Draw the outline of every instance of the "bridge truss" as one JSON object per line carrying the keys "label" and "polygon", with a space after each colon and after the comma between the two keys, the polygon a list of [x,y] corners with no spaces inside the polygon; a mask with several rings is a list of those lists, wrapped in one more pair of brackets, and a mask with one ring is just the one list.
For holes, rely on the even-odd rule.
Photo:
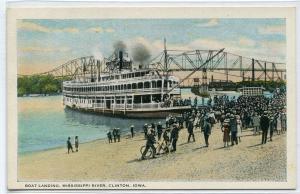
{"label": "bridge truss", "polygon": [[[271,81],[278,81],[286,79],[286,64],[267,61],[246,57],[223,51],[221,52],[214,58],[207,63],[204,63],[218,52],[218,50],[194,50],[190,51],[174,50],[166,50],[150,61],[150,67],[156,69],[156,70],[165,74],[180,72],[192,71],[196,70],[202,72],[201,80],[203,85],[207,83],[207,73],[220,74],[227,83],[231,79],[247,80],[254,81],[258,80]],[[97,60],[92,56],[88,56],[86,57],[81,57],[67,62],[49,71],[32,75],[51,75],[65,79],[80,79],[83,77],[88,76],[92,79],[96,79],[100,74],[109,71],[104,67],[109,58],[101,61]],[[20,76],[27,76],[25,75],[17,75]]]}

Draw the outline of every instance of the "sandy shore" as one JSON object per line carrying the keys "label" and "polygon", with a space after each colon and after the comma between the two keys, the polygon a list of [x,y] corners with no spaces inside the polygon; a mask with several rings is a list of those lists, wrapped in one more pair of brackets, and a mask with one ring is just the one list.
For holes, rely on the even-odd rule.
{"label": "sandy shore", "polygon": [[214,127],[210,140],[210,145],[208,148],[204,147],[204,137],[198,128],[195,132],[196,142],[192,143],[187,143],[187,133],[186,129],[182,129],[179,136],[177,152],[158,156],[159,158],[140,161],[140,147],[146,143],[141,133],[133,138],[123,137],[119,143],[108,144],[107,140],[99,140],[79,145],[80,149],[78,153],[67,154],[65,148],[61,148],[23,155],[18,158],[18,179],[24,181],[54,181],[52,180],[78,181],[82,180],[89,181],[131,181],[136,180],[140,181],[179,180],[222,181],[229,181],[233,180],[244,181],[286,181],[286,135],[275,135],[273,141],[260,146],[261,136],[252,136],[252,131],[244,131],[242,141],[238,146],[223,148],[222,135],[221,130]]}

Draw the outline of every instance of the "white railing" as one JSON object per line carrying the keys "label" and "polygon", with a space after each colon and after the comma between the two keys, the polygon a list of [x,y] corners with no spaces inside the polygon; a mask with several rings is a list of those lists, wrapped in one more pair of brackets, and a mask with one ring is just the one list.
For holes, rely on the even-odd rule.
{"label": "white railing", "polygon": [[93,108],[104,108],[105,104],[103,103],[94,103],[93,106]]}
{"label": "white railing", "polygon": [[145,104],[134,104],[133,107],[135,109],[140,109],[155,108],[159,108],[160,107],[160,103],[147,103]]}
{"label": "white railing", "polygon": [[[161,92],[161,88],[146,88],[142,89],[131,89],[121,90],[105,91],[95,91],[83,92],[67,91],[64,90],[63,92],[66,94],[81,94],[85,95],[94,94],[100,94],[123,93],[134,93],[149,92],[153,92],[151,93],[157,92]],[[179,88],[175,88],[171,93],[179,93]],[[165,92],[168,90],[164,89],[164,93]]]}
{"label": "white railing", "polygon": [[[147,76],[137,77],[129,78],[125,78],[109,80],[102,81],[96,82],[81,82],[71,81],[63,82],[63,86],[69,86],[76,87],[76,86],[80,87],[84,86],[85,87],[102,86],[97,84],[99,84],[103,83],[107,84],[122,83],[126,80],[126,82],[130,81],[134,80],[132,81],[140,80],[145,81],[149,81],[149,82],[159,79],[160,81],[161,77],[157,75],[145,75]],[[137,82],[133,82],[131,83],[135,83]]]}

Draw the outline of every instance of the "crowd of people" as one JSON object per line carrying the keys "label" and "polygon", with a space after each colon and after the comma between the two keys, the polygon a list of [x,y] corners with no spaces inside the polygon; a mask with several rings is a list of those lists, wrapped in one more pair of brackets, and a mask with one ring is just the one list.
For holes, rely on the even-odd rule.
{"label": "crowd of people", "polygon": [[[273,137],[274,133],[278,135],[286,132],[287,128],[286,103],[286,93],[283,89],[282,91],[276,91],[271,97],[261,96],[248,96],[230,97],[227,95],[215,96],[207,101],[206,106],[198,106],[198,101],[197,97],[192,100],[190,98],[186,100],[176,100],[172,99],[172,106],[179,103],[179,105],[191,105],[191,109],[179,115],[170,115],[166,117],[165,124],[161,122],[156,123],[144,124],[143,129],[144,137],[146,141],[145,150],[143,151],[141,159],[145,159],[145,156],[149,149],[152,149],[152,157],[156,157],[156,155],[160,154],[162,149],[168,152],[170,146],[170,152],[176,152],[177,148],[177,142],[180,134],[180,130],[186,128],[188,134],[187,143],[196,141],[194,131],[199,129],[203,135],[205,145],[202,147],[209,147],[209,138],[213,130],[219,130],[222,135],[223,145],[225,147],[237,145],[241,142],[242,132],[252,130],[253,135],[261,135],[261,144],[265,144],[269,141],[273,141]],[[121,132],[119,128],[114,128],[107,132],[108,143],[120,142],[121,136]],[[67,141],[68,154],[70,151],[74,152],[70,136]],[[130,135],[132,139],[135,136],[134,125],[130,125]],[[74,140],[76,151],[78,151],[79,144],[78,135]]]}
{"label": "crowd of people", "polygon": [[230,97],[226,95],[220,96],[216,96],[208,101],[207,106],[197,107],[197,99],[194,99],[195,106],[189,111],[185,112],[179,116],[175,116],[169,115],[166,119],[165,128],[163,128],[161,123],[156,124],[145,124],[144,129],[144,133],[146,140],[146,149],[142,155],[142,159],[145,159],[145,155],[148,149],[153,149],[153,153],[159,154],[155,148],[154,144],[158,141],[158,145],[172,145],[171,152],[175,152],[177,141],[179,137],[179,131],[185,127],[188,133],[188,137],[187,142],[196,141],[194,130],[200,128],[204,137],[205,147],[209,147],[209,137],[213,129],[221,129],[224,147],[238,145],[241,141],[243,131],[248,129],[253,130],[253,135],[261,134],[262,136],[260,144],[266,144],[269,136],[269,141],[271,141],[275,131],[279,135],[286,132],[287,121],[286,112],[286,94],[284,90],[279,92],[275,92],[272,97],[258,96],[248,96]]}
{"label": "crowd of people", "polygon": [[107,136],[109,143],[113,143],[120,142],[121,135],[120,130],[120,128],[115,128],[111,130],[110,129],[107,133]]}

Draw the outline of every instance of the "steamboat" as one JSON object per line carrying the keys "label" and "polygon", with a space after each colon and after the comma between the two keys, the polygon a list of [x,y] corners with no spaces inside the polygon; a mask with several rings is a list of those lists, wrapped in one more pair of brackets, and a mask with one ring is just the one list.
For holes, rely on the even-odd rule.
{"label": "steamboat", "polygon": [[[157,70],[146,65],[139,65],[138,67],[134,67],[133,61],[128,57],[128,53],[122,50],[121,50],[113,54],[112,60],[105,62],[105,67],[110,70],[100,74],[94,79],[91,75],[88,79],[85,75],[85,79],[75,79],[63,82],[63,104],[68,108],[91,112],[123,117],[140,118],[165,118],[167,115],[172,114],[181,113],[191,108],[190,103],[177,104],[173,102],[181,99],[181,95],[178,78],[168,73],[162,73]],[[166,50],[165,48],[165,56],[167,57]]]}

